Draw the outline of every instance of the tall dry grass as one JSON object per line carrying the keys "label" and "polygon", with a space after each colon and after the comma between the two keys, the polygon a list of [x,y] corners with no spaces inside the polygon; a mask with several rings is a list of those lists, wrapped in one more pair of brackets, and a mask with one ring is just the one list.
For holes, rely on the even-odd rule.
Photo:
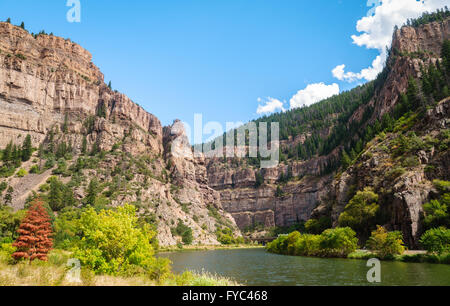
{"label": "tall dry grass", "polygon": [[104,275],[95,275],[92,271],[85,269],[81,269],[78,281],[73,282],[69,276],[71,268],[66,265],[71,256],[70,252],[55,250],[50,253],[48,262],[35,261],[31,263],[24,262],[13,264],[5,254],[0,254],[0,286],[236,286],[240,284],[230,279],[208,273],[204,271],[200,273],[187,271],[178,275],[174,274],[167,278],[158,282],[149,278],[145,275],[141,275],[129,277],[123,277]]}

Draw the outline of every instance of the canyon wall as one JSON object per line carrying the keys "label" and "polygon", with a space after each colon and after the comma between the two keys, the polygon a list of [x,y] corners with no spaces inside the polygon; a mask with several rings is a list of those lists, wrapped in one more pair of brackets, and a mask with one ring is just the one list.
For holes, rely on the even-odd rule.
{"label": "canyon wall", "polygon": [[[86,193],[88,182],[95,177],[104,185],[110,185],[108,194],[112,194],[112,184],[119,189],[108,200],[109,204],[115,206],[127,203],[137,203],[140,210],[153,215],[158,225],[158,237],[161,245],[175,245],[182,239],[173,235],[172,230],[181,221],[193,230],[194,244],[219,244],[215,232],[224,223],[239,236],[239,232],[232,217],[222,209],[218,193],[209,187],[204,161],[196,160],[189,156],[175,158],[169,153],[173,140],[183,135],[183,130],[172,131],[172,127],[163,128],[157,118],[136,104],[123,94],[112,90],[104,82],[104,76],[93,63],[91,54],[70,40],[50,35],[31,36],[26,30],[7,23],[0,23],[0,148],[4,148],[10,141],[20,146],[27,135],[31,135],[34,147],[69,143],[74,157],[69,163],[75,164],[78,157],[82,155],[83,146],[107,153],[98,163],[96,168],[82,170],[83,181],[73,189],[77,199],[81,201]],[[17,209],[23,208],[27,197],[45,183],[52,173],[51,169],[41,174],[30,174],[23,178],[13,177],[1,179],[14,189],[12,205]],[[23,165],[28,171],[33,163]],[[126,181],[121,173],[129,172]],[[212,209],[218,213],[212,215]],[[68,178],[60,178],[67,182]],[[190,150],[189,144],[184,145]]]}
{"label": "canyon wall", "polygon": [[[261,225],[265,227],[286,226],[322,216],[331,216],[333,225],[337,227],[337,219],[350,199],[352,189],[361,190],[365,187],[374,185],[374,180],[383,182],[383,174],[389,170],[389,163],[376,157],[366,161],[356,171],[353,167],[338,177],[334,174],[322,175],[327,164],[340,159],[342,147],[334,150],[330,155],[317,157],[302,162],[289,160],[272,169],[258,169],[241,162],[213,159],[208,162],[209,185],[220,193],[222,203],[225,209],[232,214],[241,230]],[[375,93],[369,103],[360,106],[349,118],[348,126],[355,122],[361,123],[368,108],[372,110],[372,116],[365,124],[371,124],[393,110],[399,99],[400,94],[406,92],[409,79],[419,77],[421,73],[421,67],[439,61],[443,41],[450,38],[450,18],[440,22],[434,22],[417,27],[403,27],[394,32],[391,56],[381,77],[375,87]],[[423,171],[427,162],[434,157],[430,155],[421,167],[410,172],[393,186],[392,206],[386,208],[391,216],[388,227],[394,229],[402,230],[409,245],[417,246],[420,219],[423,203],[428,199],[432,184]],[[292,139],[282,142],[281,146],[292,146],[304,142],[306,137],[302,134]],[[442,128],[448,126],[448,115],[444,112],[439,120]],[[284,184],[279,182],[280,177],[287,175],[289,170],[293,178]],[[263,177],[264,183],[256,186],[256,175],[259,171]],[[429,117],[428,127],[434,125]],[[282,193],[277,194],[277,188],[281,188]],[[439,107],[446,109],[448,103]],[[439,162],[446,165],[445,158]],[[446,170],[443,176],[448,175]]]}

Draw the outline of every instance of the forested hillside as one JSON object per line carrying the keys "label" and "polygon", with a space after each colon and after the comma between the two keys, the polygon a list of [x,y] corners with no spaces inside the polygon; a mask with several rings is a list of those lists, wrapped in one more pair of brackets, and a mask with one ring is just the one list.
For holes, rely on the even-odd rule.
{"label": "forested hillside", "polygon": [[[262,117],[254,122],[279,122],[281,143],[280,154],[280,165],[274,169],[259,169],[260,158],[235,159],[211,159],[208,167],[210,186],[220,191],[223,205],[235,218],[240,227],[249,233],[280,227],[301,227],[313,216],[308,225],[322,230],[328,227],[339,225],[339,217],[353,196],[367,188],[374,188],[380,198],[381,207],[377,212],[379,219],[370,222],[360,221],[360,226],[366,225],[368,232],[359,234],[366,237],[377,224],[402,230],[410,246],[417,246],[419,234],[423,231],[421,220],[426,214],[422,207],[434,193],[412,194],[415,204],[411,204],[408,197],[399,199],[397,204],[391,205],[395,197],[411,187],[407,181],[398,191],[387,187],[410,175],[427,172],[417,183],[431,186],[434,179],[449,180],[446,159],[448,154],[447,123],[445,110],[440,116],[430,117],[432,113],[447,107],[450,84],[450,45],[449,12],[447,8],[431,14],[425,14],[417,20],[410,20],[404,27],[395,29],[392,47],[385,67],[376,80],[310,106]],[[371,169],[364,168],[366,172],[353,173],[355,167],[368,159],[375,144],[382,138],[391,156],[385,160],[383,170],[367,179]],[[382,163],[378,159],[370,168],[375,168]],[[428,154],[430,149],[432,154],[425,159],[419,156]],[[351,171],[352,177],[351,182],[345,180]],[[397,139],[390,143],[387,139]]]}

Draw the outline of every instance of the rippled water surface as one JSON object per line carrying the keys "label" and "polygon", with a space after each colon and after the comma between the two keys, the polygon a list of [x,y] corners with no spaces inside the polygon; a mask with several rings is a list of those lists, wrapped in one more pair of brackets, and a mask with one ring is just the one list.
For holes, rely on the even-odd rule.
{"label": "rippled water surface", "polygon": [[[241,249],[233,250],[198,251],[160,254],[172,260],[174,271],[181,272],[186,270],[205,271],[232,278],[242,284],[259,286],[308,285],[369,285],[366,278],[366,274],[370,268],[366,267],[366,261],[362,260],[338,259],[329,259],[285,256],[271,254],[262,249]],[[450,286],[450,265],[394,262],[384,261],[381,264],[382,285],[445,285]]]}

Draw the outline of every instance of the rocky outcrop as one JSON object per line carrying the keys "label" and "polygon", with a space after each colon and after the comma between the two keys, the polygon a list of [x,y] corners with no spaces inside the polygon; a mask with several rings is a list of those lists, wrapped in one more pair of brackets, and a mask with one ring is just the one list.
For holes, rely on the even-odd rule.
{"label": "rocky outcrop", "polygon": [[[214,160],[209,160],[208,167],[209,186],[219,191],[221,203],[226,211],[232,214],[237,224],[241,229],[250,228],[261,225],[267,228],[277,226],[283,227],[292,225],[309,219],[312,211],[320,202],[322,197],[327,194],[327,185],[331,180],[331,176],[320,176],[321,171],[329,159],[334,158],[334,152],[331,156],[314,159],[306,162],[291,162],[286,165],[281,163],[278,167],[259,170],[252,167],[237,166],[230,160],[226,165]],[[282,176],[294,178],[287,184],[283,185],[278,182]],[[265,183],[257,187],[256,177],[257,173],[263,177]],[[282,188],[282,195],[276,195],[279,184]]]}
{"label": "rocky outcrop", "polygon": [[[429,201],[435,193],[432,180],[438,178],[447,180],[450,176],[450,167],[448,167],[448,150],[440,151],[435,147],[429,144],[427,149],[416,152],[414,157],[418,164],[407,165],[400,163],[398,158],[394,158],[390,148],[395,148],[395,140],[399,137],[399,133],[391,133],[384,139],[376,138],[354,165],[345,171],[331,183],[331,189],[326,202],[323,203],[313,211],[313,216],[317,218],[324,215],[331,216],[334,226],[338,226],[338,218],[353,195],[359,190],[370,187],[380,196],[379,203],[384,215],[384,226],[391,230],[398,230],[402,232],[405,242],[411,247],[418,247],[419,239],[423,232],[421,220],[423,216],[423,204]],[[429,110],[422,121],[418,122],[411,130],[426,143],[427,140],[434,139],[440,135],[440,131],[450,127],[450,98],[442,101],[434,108]],[[426,171],[426,167],[431,167],[436,170],[430,173]],[[402,171],[392,171],[398,168]]]}
{"label": "rocky outcrop", "polygon": [[[177,138],[184,135],[184,129],[177,130],[175,125],[163,129],[159,120],[123,94],[112,90],[105,84],[103,75],[93,63],[91,54],[80,46],[66,39],[50,35],[32,36],[25,30],[7,23],[0,23],[0,148],[4,147],[11,141],[20,145],[27,135],[31,135],[34,147],[63,144],[69,144],[75,161],[83,150],[110,152],[103,157],[96,169],[83,170],[84,183],[74,188],[75,195],[80,199],[84,196],[88,181],[95,177],[105,184],[114,185],[117,190],[109,199],[110,204],[115,206],[127,203],[137,203],[142,212],[153,214],[158,220],[158,237],[161,245],[175,245],[181,238],[172,235],[171,230],[181,221],[192,229],[195,244],[218,244],[215,232],[224,219],[229,227],[239,235],[233,218],[222,209],[218,193],[209,187],[204,159],[194,159],[186,137],[177,147],[185,152],[181,155],[174,156],[164,148],[170,148]],[[33,191],[37,191],[49,176],[48,170],[45,176],[32,175],[22,178],[12,177],[4,180],[15,190],[13,205],[16,209],[23,208],[26,197]],[[211,206],[218,212],[213,217],[210,212]],[[121,175],[127,172],[125,181]],[[27,170],[32,166],[25,163]],[[121,185],[127,186],[122,190]]]}
{"label": "rocky outcrop", "polygon": [[[7,23],[0,23],[0,115],[3,122],[0,126],[0,146],[5,146],[11,139],[21,141],[19,136],[29,132],[33,137],[34,145],[41,143],[52,128],[57,124],[62,124],[67,116],[69,121],[81,121],[89,116],[96,115],[100,107],[104,107],[106,121],[96,121],[96,132],[104,134],[100,136],[100,145],[109,150],[113,144],[107,135],[119,137],[129,130],[131,124],[149,134],[143,141],[152,146],[152,150],[161,150],[161,146],[150,138],[162,139],[162,128],[160,122],[155,116],[146,112],[143,108],[132,102],[129,98],[122,94],[111,90],[103,82],[104,76],[93,63],[91,54],[75,43],[56,36],[40,35],[35,38],[26,31],[20,28]],[[73,122],[74,133],[82,131],[82,126]],[[111,117],[118,121],[115,126],[106,124]]]}
{"label": "rocky outcrop", "polygon": [[[336,149],[328,156],[317,157],[304,162],[300,161],[290,161],[286,164],[280,164],[275,168],[258,169],[247,165],[244,160],[227,159],[227,164],[218,159],[208,159],[208,174],[209,186],[220,192],[220,199],[225,210],[233,215],[239,228],[246,229],[261,225],[267,228],[276,226],[283,227],[290,226],[299,222],[310,220],[312,210],[320,204],[323,197],[328,193],[331,176],[323,174],[330,163],[335,162],[340,158],[340,149]],[[256,178],[257,174],[261,175],[264,181],[263,185],[256,187]],[[287,185],[280,184],[280,177],[290,177],[291,181]],[[282,189],[283,195],[276,196],[276,190],[279,185]]]}
{"label": "rocky outcrop", "polygon": [[412,77],[415,78],[421,75],[421,66],[425,66],[430,62],[436,62],[440,58],[443,41],[450,38],[450,19],[447,19],[442,22],[434,22],[417,27],[403,27],[395,31],[392,44],[392,51],[391,61],[387,63],[387,70],[388,74],[384,83],[373,101],[374,110],[373,119],[383,118],[382,116],[392,110],[398,101],[400,94],[406,91],[408,84],[408,79]]}
{"label": "rocky outcrop", "polygon": [[282,188],[282,195],[276,195],[277,185],[265,184],[258,188],[244,188],[226,189],[220,191],[222,205],[227,212],[230,212],[235,219],[238,226],[242,229],[262,225],[266,228],[277,226],[283,227],[292,225],[309,219],[312,211],[317,206],[321,199],[326,193],[326,184],[330,182],[330,177],[319,178],[307,177],[297,182],[291,182]]}
{"label": "rocky outcrop", "polygon": [[[342,148],[337,148],[328,156],[315,157],[303,162],[289,161],[271,169],[255,169],[244,161],[211,159],[208,165],[209,185],[220,192],[223,207],[234,216],[238,225],[242,229],[262,224],[266,227],[290,225],[294,223],[322,216],[331,217],[334,226],[338,226],[338,218],[355,192],[371,186],[384,197],[382,201],[385,205],[383,209],[388,217],[385,225],[389,228],[403,231],[406,240],[409,246],[417,246],[418,238],[421,232],[420,221],[422,214],[422,205],[428,200],[432,185],[424,170],[427,165],[434,165],[437,178],[448,179],[450,161],[448,152],[437,155],[433,152],[419,152],[417,157],[421,163],[420,167],[410,169],[394,181],[384,177],[391,170],[393,162],[390,156],[380,148],[383,144],[378,144],[360,158],[357,164],[335,178],[331,175],[325,175],[327,166],[340,161]],[[403,27],[394,32],[391,56],[384,71],[375,84],[373,97],[349,116],[348,126],[356,125],[364,127],[371,124],[393,110],[401,94],[406,92],[409,78],[418,78],[421,74],[421,67],[439,61],[443,41],[450,38],[450,18],[440,22],[434,22],[417,27]],[[433,130],[432,137],[441,129],[448,126],[448,103],[444,101],[434,109],[428,111],[427,118],[417,130],[422,133],[426,130]],[[281,142],[281,147],[288,148],[295,147],[305,142],[308,130],[296,137]],[[258,172],[264,179],[264,184],[256,188]],[[284,185],[279,179],[289,174],[290,182]],[[326,138],[332,131],[325,129],[321,133]],[[362,121],[368,112],[370,117],[366,122]],[[282,195],[276,193],[278,186],[282,189]],[[354,139],[358,140],[356,133]]]}

